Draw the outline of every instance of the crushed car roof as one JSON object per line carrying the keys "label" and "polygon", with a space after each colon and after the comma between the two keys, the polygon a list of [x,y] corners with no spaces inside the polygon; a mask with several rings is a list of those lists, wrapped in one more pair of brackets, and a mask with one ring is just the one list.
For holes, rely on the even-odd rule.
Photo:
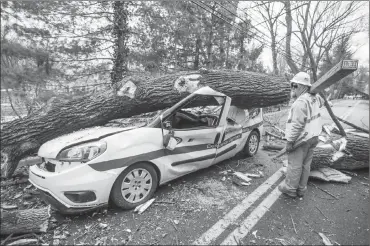
{"label": "crushed car roof", "polygon": [[206,87],[203,87],[199,89],[192,93],[196,94],[201,95],[220,96],[226,96],[226,95],[220,92],[214,90],[208,86],[204,86]]}

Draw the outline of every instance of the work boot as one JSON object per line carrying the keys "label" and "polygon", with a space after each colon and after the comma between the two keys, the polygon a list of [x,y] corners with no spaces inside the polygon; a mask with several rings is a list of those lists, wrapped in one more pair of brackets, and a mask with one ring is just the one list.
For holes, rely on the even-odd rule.
{"label": "work boot", "polygon": [[304,196],[304,191],[303,191],[299,189],[297,189],[297,196],[301,198]]}
{"label": "work boot", "polygon": [[297,193],[292,191],[287,190],[286,188],[280,185],[278,187],[279,191],[283,193],[285,195],[292,198],[296,198],[297,197]]}

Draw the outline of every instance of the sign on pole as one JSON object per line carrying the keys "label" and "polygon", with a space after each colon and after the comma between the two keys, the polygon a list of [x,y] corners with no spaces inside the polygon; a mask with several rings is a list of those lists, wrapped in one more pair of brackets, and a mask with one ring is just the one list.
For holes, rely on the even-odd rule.
{"label": "sign on pole", "polygon": [[357,70],[358,66],[358,60],[342,60],[315,82],[313,84],[311,87],[310,92],[313,93],[318,93],[329,87],[331,85],[337,82],[351,73]]}

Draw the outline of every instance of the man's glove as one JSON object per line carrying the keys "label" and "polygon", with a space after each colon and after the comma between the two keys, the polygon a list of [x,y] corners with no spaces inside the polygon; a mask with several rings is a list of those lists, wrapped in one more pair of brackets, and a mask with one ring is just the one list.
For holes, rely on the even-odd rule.
{"label": "man's glove", "polygon": [[288,153],[292,151],[293,149],[293,142],[289,142],[289,140],[286,144],[286,152],[288,152]]}

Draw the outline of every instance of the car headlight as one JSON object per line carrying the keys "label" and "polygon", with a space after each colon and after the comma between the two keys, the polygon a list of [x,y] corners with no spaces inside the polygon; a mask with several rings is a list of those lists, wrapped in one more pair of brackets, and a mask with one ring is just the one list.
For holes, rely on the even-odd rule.
{"label": "car headlight", "polygon": [[57,159],[60,161],[75,161],[86,162],[91,160],[94,159],[106,151],[107,146],[106,142],[100,141],[97,142],[92,142],[79,145],[66,149],[62,151],[58,154]]}

